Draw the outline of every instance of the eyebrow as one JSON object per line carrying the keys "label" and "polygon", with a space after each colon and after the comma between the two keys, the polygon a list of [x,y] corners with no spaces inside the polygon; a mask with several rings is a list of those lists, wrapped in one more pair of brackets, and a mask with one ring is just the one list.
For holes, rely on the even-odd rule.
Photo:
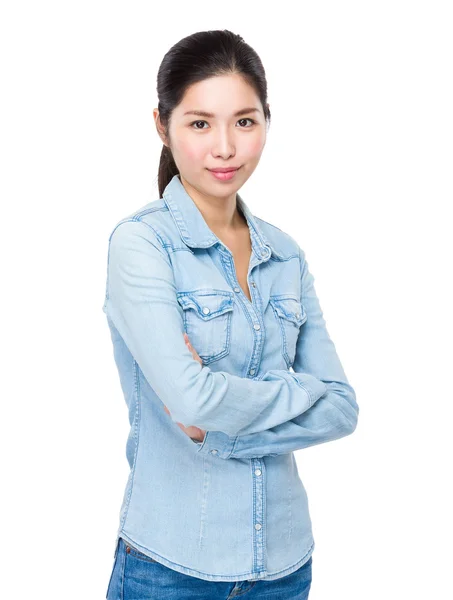
{"label": "eyebrow", "polygon": [[[191,114],[198,116],[200,116],[210,118],[215,118],[215,114],[207,112],[198,110],[191,110],[193,111],[188,111],[183,114],[183,116]],[[248,107],[250,108],[245,108],[240,110],[236,112],[233,116],[239,116],[253,112],[259,112],[259,109],[254,107]]]}

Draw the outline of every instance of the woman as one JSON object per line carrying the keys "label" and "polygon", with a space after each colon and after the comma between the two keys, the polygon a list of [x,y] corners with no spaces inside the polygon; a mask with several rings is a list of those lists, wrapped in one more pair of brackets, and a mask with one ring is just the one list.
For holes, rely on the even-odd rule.
{"label": "woman", "polygon": [[155,125],[163,143],[158,180],[160,197],[118,222],[109,239],[107,282],[104,309],[111,332],[115,359],[128,408],[131,427],[126,449],[130,472],[123,499],[107,596],[109,600],[150,598],[183,599],[276,598],[307,599],[310,587],[314,542],[306,492],[299,477],[293,451],[346,436],[355,430],[358,412],[355,394],[347,379],[326,327],[304,252],[292,237],[254,215],[238,192],[256,168],[264,148],[270,115],[264,69],[257,54],[241,37],[228,31],[198,32],[179,41],[165,56],[158,72],[158,108],[154,110]]}

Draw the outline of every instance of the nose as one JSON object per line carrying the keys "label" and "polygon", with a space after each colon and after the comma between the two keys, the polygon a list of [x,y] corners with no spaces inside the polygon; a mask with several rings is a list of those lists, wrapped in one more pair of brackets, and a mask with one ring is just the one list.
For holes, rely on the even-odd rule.
{"label": "nose", "polygon": [[212,155],[215,157],[221,157],[225,160],[232,156],[234,156],[235,152],[234,133],[227,127],[219,129],[212,149]]}

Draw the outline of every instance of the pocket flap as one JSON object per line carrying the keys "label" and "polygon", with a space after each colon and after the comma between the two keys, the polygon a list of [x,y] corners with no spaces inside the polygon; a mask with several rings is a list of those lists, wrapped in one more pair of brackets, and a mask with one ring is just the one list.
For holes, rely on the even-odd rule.
{"label": "pocket flap", "polygon": [[298,326],[301,326],[307,319],[306,311],[300,301],[293,298],[271,297],[270,301],[278,316],[292,322]]}
{"label": "pocket flap", "polygon": [[194,309],[202,320],[208,320],[232,310],[234,305],[233,292],[218,290],[200,290],[198,291],[187,291],[177,292],[177,297],[178,301],[184,310],[190,309]]}

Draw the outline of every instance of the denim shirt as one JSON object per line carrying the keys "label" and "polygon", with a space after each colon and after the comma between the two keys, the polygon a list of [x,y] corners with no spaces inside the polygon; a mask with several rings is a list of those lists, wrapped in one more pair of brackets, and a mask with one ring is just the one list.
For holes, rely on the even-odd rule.
{"label": "denim shirt", "polygon": [[[251,303],[239,284],[231,251],[211,230],[176,174],[166,187],[162,198],[152,201],[118,222],[109,237],[105,302],[103,306],[113,342],[113,353],[128,410],[130,429],[126,444],[126,455],[130,468],[120,511],[114,554],[120,537],[147,556],[176,571],[210,581],[273,580],[288,575],[307,562],[315,548],[306,490],[299,476],[294,451],[347,436],[356,429],[359,407],[328,332],[305,254],[293,238],[280,229],[253,215],[240,195],[236,194],[237,206],[248,222],[252,248],[248,271]],[[205,441],[196,443],[176,423],[206,429]],[[203,363],[194,359],[183,338],[184,330]]]}

